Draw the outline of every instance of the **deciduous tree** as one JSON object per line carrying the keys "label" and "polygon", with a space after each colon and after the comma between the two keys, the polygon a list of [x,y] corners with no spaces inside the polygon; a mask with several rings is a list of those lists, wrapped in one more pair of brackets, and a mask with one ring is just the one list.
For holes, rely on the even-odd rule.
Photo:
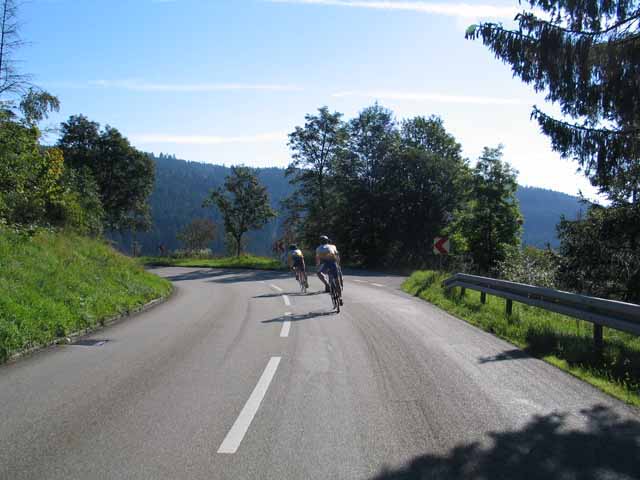
{"label": "deciduous tree", "polygon": [[224,186],[213,191],[205,202],[204,206],[215,205],[223,215],[226,234],[232,237],[236,246],[236,255],[240,256],[242,252],[242,243],[243,237],[248,231],[262,228],[268,221],[276,216],[269,203],[269,198],[265,187],[261,185],[251,169],[243,166],[232,167],[232,173],[226,178]]}
{"label": "deciduous tree", "polygon": [[465,242],[465,248],[473,260],[476,270],[482,274],[495,273],[499,262],[503,261],[509,247],[519,245],[522,220],[515,195],[517,188],[517,173],[502,158],[502,146],[495,148],[485,148],[473,170],[471,194],[469,203],[459,215],[455,223],[455,228],[462,236]]}
{"label": "deciduous tree", "polygon": [[210,219],[206,218],[197,218],[182,229],[177,238],[183,243],[188,251],[196,251],[206,249],[215,238],[216,230],[214,222]]}
{"label": "deciduous tree", "polygon": [[91,172],[98,186],[103,207],[105,228],[112,231],[143,230],[149,225],[149,209],[147,201],[153,187],[155,170],[152,160],[145,154],[132,147],[128,140],[116,129],[108,126],[101,130],[99,124],[91,121],[83,116],[72,116],[68,121],[62,124],[62,134],[58,144],[64,153],[65,162],[76,170],[87,169]]}

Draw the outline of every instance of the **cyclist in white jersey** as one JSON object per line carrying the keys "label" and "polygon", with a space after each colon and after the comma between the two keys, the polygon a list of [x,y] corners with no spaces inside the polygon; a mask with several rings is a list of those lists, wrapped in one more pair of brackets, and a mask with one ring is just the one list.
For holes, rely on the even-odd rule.
{"label": "cyclist in white jersey", "polygon": [[340,257],[336,246],[330,243],[329,237],[323,235],[320,238],[321,245],[316,248],[316,264],[318,267],[317,277],[322,281],[325,286],[325,292],[330,293],[329,283],[327,282],[326,275],[332,274],[340,284],[340,277],[339,267]]}

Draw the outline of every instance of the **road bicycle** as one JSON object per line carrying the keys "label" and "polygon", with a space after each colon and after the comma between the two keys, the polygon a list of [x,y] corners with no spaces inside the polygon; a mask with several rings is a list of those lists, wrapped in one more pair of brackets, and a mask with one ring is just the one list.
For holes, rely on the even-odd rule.
{"label": "road bicycle", "polygon": [[342,289],[340,280],[336,276],[329,272],[328,278],[329,282],[330,293],[332,300],[333,306],[337,313],[340,313],[340,308],[342,300]]}
{"label": "road bicycle", "polygon": [[303,294],[307,293],[307,279],[306,272],[302,271],[296,271],[296,278],[298,281],[300,286],[300,290]]}

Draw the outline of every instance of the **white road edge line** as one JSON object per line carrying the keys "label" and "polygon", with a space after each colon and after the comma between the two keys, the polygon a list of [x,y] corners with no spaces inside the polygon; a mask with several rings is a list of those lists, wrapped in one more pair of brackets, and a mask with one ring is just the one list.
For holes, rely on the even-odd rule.
{"label": "white road edge line", "polygon": [[234,454],[238,449],[251,423],[257,412],[281,361],[281,357],[272,357],[269,361],[257,384],[248,400],[244,406],[238,417],[220,446],[217,453],[226,454]]}
{"label": "white road edge line", "polygon": [[374,283],[372,282],[371,284],[377,287],[384,287],[384,285],[376,283]]}
{"label": "white road edge line", "polygon": [[289,297],[287,295],[283,295],[282,297],[285,305],[287,306],[291,306],[291,303]]}
{"label": "white road edge line", "polygon": [[369,282],[363,281],[365,280],[354,279],[355,282],[362,283],[367,283]]}
{"label": "white road edge line", "polygon": [[284,291],[283,290],[283,289],[273,284],[270,284],[270,287],[280,292]]}

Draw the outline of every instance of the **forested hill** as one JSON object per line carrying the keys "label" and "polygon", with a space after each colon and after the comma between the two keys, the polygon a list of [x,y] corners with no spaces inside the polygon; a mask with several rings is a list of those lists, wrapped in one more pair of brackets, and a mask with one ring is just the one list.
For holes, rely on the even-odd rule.
{"label": "forested hill", "polygon": [[[212,208],[202,208],[202,203],[211,190],[221,185],[230,171],[230,167],[178,160],[174,156],[161,155],[153,157],[156,167],[156,178],[155,187],[150,199],[153,222],[153,227],[149,232],[136,234],[136,240],[141,243],[144,254],[155,254],[160,243],[172,250],[182,247],[176,237],[177,233],[194,218],[203,217],[211,217],[222,228],[221,216]],[[558,192],[534,187],[520,187],[517,194],[522,212],[525,218],[523,241],[527,244],[543,247],[548,243],[557,245],[555,226],[562,215],[573,219],[582,208],[578,198]],[[293,189],[284,175],[284,170],[279,168],[257,169],[260,181],[268,188],[272,206],[278,211],[282,199],[289,195]],[[269,223],[262,231],[252,232],[248,237],[248,250],[258,254],[270,254],[272,244],[278,236],[281,217]],[[219,235],[213,246],[214,251],[222,253],[224,248],[224,235]],[[124,250],[130,251],[132,238],[115,238]]]}
{"label": "forested hill", "polygon": [[520,186],[517,192],[517,196],[524,219],[523,243],[544,248],[548,242],[555,248],[558,244],[555,227],[562,215],[570,219],[575,219],[580,211],[586,212],[586,206],[581,203],[578,197],[555,191],[534,187],[526,187]]}
{"label": "forested hill", "polygon": [[[214,207],[203,208],[202,204],[212,190],[223,185],[225,178],[230,172],[230,167],[180,160],[173,156],[161,155],[152,157],[156,165],[156,177],[155,186],[150,198],[153,225],[150,231],[136,234],[136,240],[141,244],[143,254],[156,254],[161,243],[171,251],[183,247],[175,237],[182,228],[196,218],[211,217],[218,227],[217,237],[212,246],[214,252],[221,253],[225,252],[222,218]],[[292,189],[284,175],[283,169],[275,168],[257,169],[259,181],[268,188],[272,207],[279,210],[281,200],[290,194]],[[273,242],[277,240],[281,217],[269,222],[263,230],[251,232],[247,235],[247,249],[253,253],[265,255],[270,255]],[[121,238],[115,235],[115,239],[122,249],[131,251],[132,237]]]}

